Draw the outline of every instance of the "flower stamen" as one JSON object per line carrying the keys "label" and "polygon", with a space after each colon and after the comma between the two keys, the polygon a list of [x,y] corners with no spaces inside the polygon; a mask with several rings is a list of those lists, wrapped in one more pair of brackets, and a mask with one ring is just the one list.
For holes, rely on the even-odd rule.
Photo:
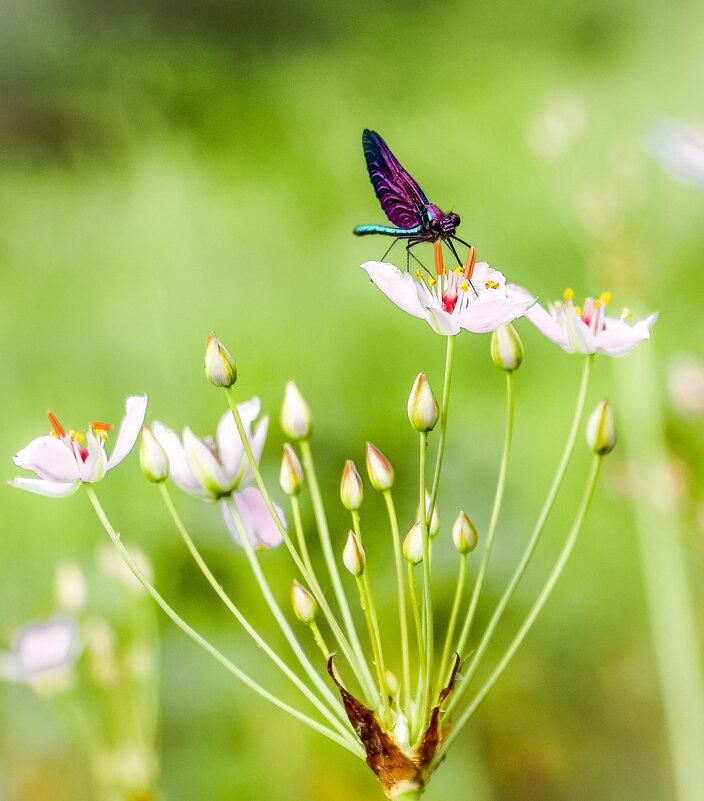
{"label": "flower stamen", "polygon": [[488,289],[498,289],[500,285],[499,283],[493,280],[487,280],[485,284],[485,288]]}
{"label": "flower stamen", "polygon": [[53,429],[52,436],[65,437],[67,432],[65,430],[58,420],[56,416],[52,411],[48,411],[47,415],[52,425]]}
{"label": "flower stamen", "polygon": [[470,281],[473,273],[476,261],[476,248],[472,245],[470,248],[464,268],[464,275],[467,280]]}
{"label": "flower stamen", "polygon": [[441,276],[445,274],[446,270],[444,264],[441,241],[437,240],[434,244],[434,254],[435,266],[437,275]]}

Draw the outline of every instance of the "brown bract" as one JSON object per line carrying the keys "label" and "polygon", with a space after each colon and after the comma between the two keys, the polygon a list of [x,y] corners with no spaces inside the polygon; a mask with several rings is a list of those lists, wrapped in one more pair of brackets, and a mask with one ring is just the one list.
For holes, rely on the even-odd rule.
{"label": "brown bract", "polygon": [[382,727],[374,711],[369,709],[345,689],[334,673],[333,656],[328,661],[328,672],[339,689],[349,720],[366,751],[368,765],[378,778],[387,797],[391,798],[416,789],[423,789],[429,778],[429,769],[441,742],[447,732],[440,724],[440,708],[452,691],[460,666],[460,658],[456,655],[449,682],[439,695],[436,706],[432,710],[429,724],[416,747],[410,754],[400,748],[389,733]]}

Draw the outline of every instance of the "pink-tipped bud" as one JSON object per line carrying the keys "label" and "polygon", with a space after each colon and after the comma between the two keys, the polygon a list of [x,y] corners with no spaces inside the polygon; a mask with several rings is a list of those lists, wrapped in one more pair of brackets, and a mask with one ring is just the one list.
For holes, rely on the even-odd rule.
{"label": "pink-tipped bud", "polygon": [[347,460],[344,467],[340,485],[340,496],[342,503],[348,511],[358,510],[361,506],[363,501],[363,482],[354,462],[351,460]]}
{"label": "pink-tipped bud", "polygon": [[421,371],[415,379],[408,401],[407,407],[408,419],[414,429],[420,432],[430,432],[435,426],[439,417],[439,407],[425,373]]}
{"label": "pink-tipped bud", "polygon": [[386,456],[372,443],[367,442],[366,451],[366,463],[369,477],[373,487],[379,491],[384,491],[390,489],[393,485],[395,476],[393,468]]}
{"label": "pink-tipped bud", "polygon": [[207,340],[204,365],[206,377],[216,386],[228,388],[235,384],[237,377],[237,369],[233,358],[227,349],[217,337],[215,332],[211,332]]}
{"label": "pink-tipped bud", "polygon": [[467,554],[474,550],[478,541],[478,534],[476,529],[472,522],[462,510],[453,525],[452,535],[455,546],[460,554]]}
{"label": "pink-tipped bud", "polygon": [[169,475],[169,461],[166,452],[154,436],[149,427],[143,426],[141,433],[140,450],[140,464],[142,471],[148,480],[155,483],[159,483],[165,481]]}
{"label": "pink-tipped bud", "polygon": [[298,388],[293,381],[289,381],[286,385],[284,399],[280,416],[280,422],[282,429],[286,435],[295,441],[307,439],[311,435],[312,429],[312,416],[309,408]]}
{"label": "pink-tipped bud", "polygon": [[403,552],[405,557],[411,564],[416,565],[423,561],[424,554],[423,549],[423,529],[420,521],[415,523],[409,531],[404,540],[403,547]]}
{"label": "pink-tipped bud", "polygon": [[343,553],[343,562],[347,570],[353,575],[357,577],[361,576],[364,572],[366,564],[366,555],[363,547],[359,539],[353,531],[349,531],[347,541]]}
{"label": "pink-tipped bud", "polygon": [[612,407],[608,401],[603,401],[598,404],[596,408],[589,418],[586,430],[586,439],[588,444],[596,454],[603,456],[611,452],[615,446],[616,442],[616,430],[614,420]]}
{"label": "pink-tipped bud", "polygon": [[283,453],[279,478],[281,489],[289,496],[296,496],[301,493],[303,486],[303,471],[299,460],[293,448],[286,442],[283,447]]}
{"label": "pink-tipped bud", "polygon": [[311,593],[303,586],[298,581],[294,580],[292,584],[291,593],[291,599],[294,612],[297,618],[305,624],[309,624],[313,622],[317,613],[317,604]]}

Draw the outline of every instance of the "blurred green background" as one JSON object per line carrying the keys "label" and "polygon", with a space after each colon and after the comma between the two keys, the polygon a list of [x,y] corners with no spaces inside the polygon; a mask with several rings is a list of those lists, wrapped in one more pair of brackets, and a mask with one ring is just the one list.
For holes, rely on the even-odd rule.
{"label": "blurred green background", "polygon": [[[0,446],[3,481],[16,474],[9,456],[47,429],[46,408],[77,430],[93,419],[119,420],[127,394],[149,393],[149,417],[207,434],[224,411],[224,397],[207,384],[201,368],[206,335],[214,328],[237,357],[241,398],[257,394],[275,420],[286,380],[295,378],[316,416],[315,450],[338,545],[348,524],[337,501],[337,482],[346,457],[362,463],[365,439],[379,444],[396,466],[403,527],[414,520],[415,439],[404,417],[407,394],[416,372],[425,370],[439,393],[445,344],[423,323],[401,314],[371,285],[357,265],[382,255],[386,241],[351,237],[354,224],[384,221],[364,169],[360,138],[363,127],[378,129],[435,202],[462,214],[461,234],[494,266],[547,301],[572,285],[578,297],[610,288],[616,307],[663,311],[652,342],[665,408],[665,433],[685,529],[684,546],[697,609],[701,610],[704,569],[704,438],[700,408],[680,410],[667,396],[665,380],[671,360],[684,352],[703,355],[704,194],[678,183],[651,161],[643,142],[661,116],[702,122],[704,5],[643,0],[564,2],[287,2],[43,0],[5,0],[0,7],[0,331],[3,343]],[[609,460],[580,545],[541,621],[438,773],[426,797],[491,801],[665,800],[673,798],[672,777],[622,450]],[[353,799],[381,796],[365,766],[248,693],[161,616],[162,653],[159,799]],[[547,490],[569,421],[581,365],[522,323],[526,360],[517,377],[518,413],[508,496],[481,617],[501,591]],[[0,641],[6,644],[18,623],[52,613],[52,572],[67,557],[89,567],[104,537],[82,493],[58,502],[6,489],[0,493]],[[153,559],[157,585],[183,615],[290,701],[296,697],[227,616],[189,561],[153,487],[142,479],[134,456],[97,489],[118,530]],[[460,336],[440,515],[447,524],[464,507],[482,532],[487,526],[501,447],[503,379],[488,358],[488,336]],[[0,685],[0,800],[92,800],[84,757],[64,729],[59,713],[24,687]],[[176,501],[217,575],[279,645],[240,553],[223,530],[218,509],[179,495]],[[563,537],[588,461],[581,446],[552,525],[491,653],[496,654],[520,622]],[[381,606],[393,609],[392,559],[380,501],[370,493],[363,512]],[[436,558],[440,605],[449,606],[456,568],[447,526]],[[284,603],[291,574],[287,554],[278,550],[262,557]],[[624,363],[598,358],[590,402],[614,394],[612,370]],[[264,472],[276,482],[282,435],[274,424],[265,453]]]}

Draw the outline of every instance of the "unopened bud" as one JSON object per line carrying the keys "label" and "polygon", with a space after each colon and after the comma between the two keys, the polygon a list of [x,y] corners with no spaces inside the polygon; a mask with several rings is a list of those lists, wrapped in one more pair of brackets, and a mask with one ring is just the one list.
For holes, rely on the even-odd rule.
{"label": "unopened bud", "polygon": [[312,623],[316,616],[317,612],[317,604],[312,594],[302,585],[298,581],[294,580],[292,584],[291,593],[291,599],[294,612],[297,618],[304,623],[308,624]]}
{"label": "unopened bud", "polygon": [[376,446],[367,441],[366,452],[366,461],[369,477],[373,487],[379,491],[384,491],[389,489],[393,486],[395,475],[392,465],[386,457]]}
{"label": "unopened bud", "polygon": [[385,671],[385,685],[388,690],[390,695],[395,697],[399,693],[400,685],[398,679],[394,673],[387,668]]}
{"label": "unopened bud", "polygon": [[415,379],[408,401],[407,410],[409,421],[415,430],[421,432],[430,432],[435,426],[439,417],[439,407],[425,373],[421,371]]}
{"label": "unopened bud", "polygon": [[513,326],[509,323],[499,327],[492,332],[491,342],[490,346],[491,358],[496,366],[508,372],[512,372],[518,369],[522,362],[524,354],[524,350],[521,339]]}
{"label": "unopened bud", "polygon": [[303,487],[303,471],[299,460],[293,448],[286,442],[283,447],[283,453],[279,477],[280,485],[284,493],[289,496],[295,496],[299,495]]}
{"label": "unopened bud", "polygon": [[215,386],[228,388],[235,384],[237,377],[237,369],[233,358],[229,352],[217,337],[215,332],[211,332],[208,337],[205,355],[205,372],[206,376]]}
{"label": "unopened bud", "polygon": [[363,482],[354,462],[351,460],[347,460],[344,467],[340,485],[340,496],[342,503],[348,511],[358,510],[361,507],[363,499]]}
{"label": "unopened bud", "polygon": [[406,536],[403,545],[403,552],[405,557],[411,564],[416,565],[422,562],[424,554],[423,551],[423,529],[420,521],[415,523]]}
{"label": "unopened bud", "polygon": [[613,415],[612,407],[608,401],[603,401],[598,404],[596,408],[587,421],[586,438],[588,444],[596,454],[603,456],[611,452],[615,446],[616,442],[616,430]]}
{"label": "unopened bud", "polygon": [[478,541],[478,534],[474,525],[465,513],[461,510],[453,526],[452,536],[455,546],[460,554],[467,554],[474,550]]}
{"label": "unopened bud", "polygon": [[360,541],[354,532],[350,530],[343,553],[343,562],[347,570],[353,575],[358,577],[363,574],[366,564],[366,555],[363,547]]}
{"label": "unopened bud", "polygon": [[[433,509],[433,513],[429,521],[427,519],[429,536],[434,539],[440,532],[440,524],[437,503]],[[426,491],[426,517],[430,508],[431,500],[430,494]],[[417,510],[417,516],[421,518],[421,508],[419,503]]]}
{"label": "unopened bud", "polygon": [[306,439],[310,436],[312,429],[312,417],[308,406],[297,386],[292,380],[286,384],[284,397],[280,417],[280,422],[282,429],[286,435],[295,441]]}
{"label": "unopened bud", "polygon": [[143,426],[141,433],[140,452],[140,465],[143,473],[149,481],[157,483],[164,481],[169,475],[169,461],[166,453],[164,449],[154,436],[149,427]]}

